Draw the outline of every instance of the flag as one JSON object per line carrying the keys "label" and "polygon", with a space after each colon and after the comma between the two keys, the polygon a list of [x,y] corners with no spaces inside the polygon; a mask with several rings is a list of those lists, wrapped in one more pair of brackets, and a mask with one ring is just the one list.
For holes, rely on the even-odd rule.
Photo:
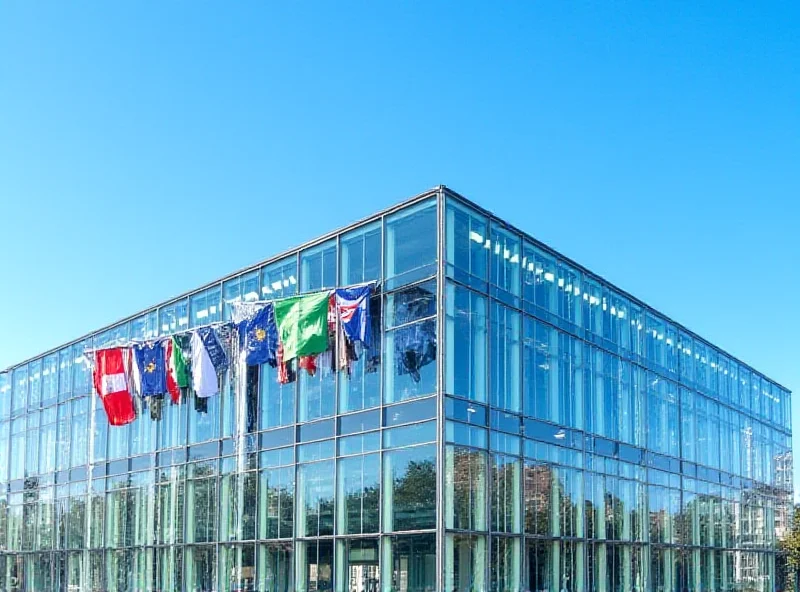
{"label": "flag", "polygon": [[164,353],[162,347],[158,344],[144,344],[135,346],[133,350],[135,361],[135,366],[138,371],[138,377],[141,386],[139,392],[143,396],[161,394],[167,391],[165,359]]}
{"label": "flag", "polygon": [[369,302],[372,290],[371,284],[353,288],[340,288],[335,291],[337,309],[344,333],[351,341],[360,341],[365,345],[369,345],[370,339],[370,323]]}
{"label": "flag", "polygon": [[329,291],[305,296],[298,296],[274,301],[274,313],[279,334],[280,342],[283,347],[283,362],[289,361],[299,356],[319,354],[328,348],[328,330],[327,321],[329,302]]}
{"label": "flag", "polygon": [[193,388],[198,397],[204,398],[218,394],[219,390],[218,373],[224,371],[228,364],[227,357],[213,329],[209,328],[201,328],[194,332],[191,337],[192,359],[192,370]]}
{"label": "flag", "polygon": [[125,349],[123,353],[129,378],[129,391],[134,398],[138,396],[140,397],[142,392],[142,386],[141,377],[135,355],[131,349]]}
{"label": "flag", "polygon": [[166,385],[172,401],[176,404],[180,402],[181,390],[179,389],[188,387],[188,378],[186,366],[186,361],[179,343],[175,337],[170,337],[163,342],[163,346],[165,351],[166,369]]}
{"label": "flag", "polygon": [[246,364],[252,366],[268,363],[274,367],[276,363],[276,357],[279,340],[277,326],[275,322],[273,303],[269,303],[258,311],[255,315],[246,321],[244,325],[245,336],[244,341],[244,349],[246,353]]}
{"label": "flag", "polygon": [[128,382],[125,370],[126,366],[122,348],[112,348],[95,352],[94,386],[104,406],[110,425],[119,426],[132,422],[135,418],[135,411],[132,397],[128,389]]}

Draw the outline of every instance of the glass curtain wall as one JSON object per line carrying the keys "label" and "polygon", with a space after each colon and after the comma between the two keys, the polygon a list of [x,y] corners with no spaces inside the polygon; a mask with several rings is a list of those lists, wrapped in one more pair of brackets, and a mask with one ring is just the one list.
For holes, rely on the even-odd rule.
{"label": "glass curtain wall", "polygon": [[769,382],[592,275],[457,198],[448,195],[445,205],[444,406],[445,410],[444,497],[444,590],[480,590],[593,591],[772,590],[775,581],[775,527],[782,523],[775,510],[792,493],[787,475],[789,447],[774,441],[784,441],[791,427],[779,410],[789,393],[763,384]]}
{"label": "glass curtain wall", "polygon": [[[540,243],[444,190],[438,191],[160,306],[0,374],[0,590],[296,591],[376,592],[495,591],[602,592],[712,590],[772,591],[779,584],[774,546],[792,511],[791,393]],[[370,307],[372,342],[356,349],[347,370],[301,370],[288,382],[278,382],[278,370],[268,365],[248,369],[241,401],[229,376],[223,377],[221,395],[201,400],[188,388],[177,406],[167,398],[137,401],[137,420],[122,428],[110,427],[92,385],[85,350],[131,339],[151,339],[230,319],[236,303],[301,294],[375,281]]]}

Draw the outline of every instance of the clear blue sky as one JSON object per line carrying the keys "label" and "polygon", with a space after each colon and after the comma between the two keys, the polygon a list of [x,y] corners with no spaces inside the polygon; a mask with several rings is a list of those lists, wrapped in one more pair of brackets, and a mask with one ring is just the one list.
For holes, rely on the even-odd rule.
{"label": "clear blue sky", "polygon": [[[793,390],[800,390],[800,271],[800,39],[798,2],[545,3],[407,2],[18,2],[0,5],[0,367],[7,366],[440,183],[447,184],[631,292]],[[794,424],[800,427],[800,403],[796,404]]]}

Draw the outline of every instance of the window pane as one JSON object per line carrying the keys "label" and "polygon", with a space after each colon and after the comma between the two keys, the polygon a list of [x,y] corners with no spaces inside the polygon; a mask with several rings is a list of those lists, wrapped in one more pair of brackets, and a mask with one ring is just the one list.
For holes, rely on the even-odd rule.
{"label": "window pane", "polygon": [[30,363],[28,368],[29,376],[29,407],[33,409],[38,409],[41,403],[42,371],[42,360],[37,360]]}
{"label": "window pane", "polygon": [[331,590],[333,586],[333,540],[313,541],[308,542],[298,541],[296,546],[297,550],[298,577],[297,588],[298,592],[314,592]]}
{"label": "window pane", "polygon": [[486,537],[455,534],[448,534],[445,543],[445,589],[449,592],[474,592],[486,590],[485,578],[486,562]]}
{"label": "window pane", "polygon": [[436,547],[434,534],[422,534],[405,536],[385,537],[382,542],[382,580],[386,586],[384,590],[430,591],[436,589],[437,574],[436,567]]}
{"label": "window pane", "polygon": [[182,585],[184,576],[183,571],[183,547],[167,547],[156,550],[156,561],[154,578],[156,583],[155,590],[179,590]]}
{"label": "window pane", "polygon": [[[598,332],[611,342],[626,350],[630,349],[631,306],[627,299],[613,291],[605,289],[602,297],[602,333]],[[589,296],[589,303],[593,315],[601,306],[592,306],[593,301],[600,305],[600,301]]]}
{"label": "window pane", "polygon": [[433,441],[436,439],[436,421],[422,423],[386,430],[383,431],[383,449],[400,447]]}
{"label": "window pane", "polygon": [[414,281],[434,274],[436,270],[437,250],[437,216],[436,201],[430,200],[395,213],[386,218],[385,261],[385,276],[390,282],[389,288]]}
{"label": "window pane", "polygon": [[[6,483],[9,479],[9,462],[10,454],[9,445],[10,423],[6,421],[4,422],[0,422],[0,482]],[[0,548],[3,544],[4,540],[0,535]],[[0,518],[2,515],[0,512]]]}
{"label": "window pane", "polygon": [[218,438],[220,430],[220,408],[221,396],[215,396],[204,398],[194,395],[190,397],[189,412],[189,443],[197,443]]}
{"label": "window pane", "polygon": [[363,350],[357,361],[351,363],[350,372],[339,373],[339,413],[374,407],[380,404],[381,350],[382,345],[381,334],[381,295],[375,295],[369,300],[372,342],[369,347]]}
{"label": "window pane", "polygon": [[220,523],[219,540],[251,540],[255,538],[256,483],[258,476],[256,472],[252,471],[243,473],[235,472],[233,462],[230,471],[226,471],[222,476],[220,488]]}
{"label": "window pane", "polygon": [[[69,469],[70,455],[69,453],[71,441],[70,422],[70,407],[69,403],[61,403],[57,409],[57,448],[59,452],[57,459],[57,470]],[[118,433],[120,436],[119,455],[127,454],[127,430],[123,428],[115,429],[113,433]],[[99,416],[98,423],[108,425],[108,421],[104,410],[99,408],[98,413]]]}
{"label": "window pane", "polygon": [[154,517],[155,515],[155,543],[160,544],[172,544],[184,542],[184,527],[185,485],[182,472],[165,470],[160,477],[160,482],[156,487]]}
{"label": "window pane", "polygon": [[486,530],[487,526],[486,514],[487,476],[487,453],[457,446],[447,445],[445,474],[446,492],[446,527],[464,530]]}
{"label": "window pane", "polygon": [[490,568],[492,590],[502,590],[506,592],[519,592],[521,576],[521,543],[519,538],[497,536],[492,538],[491,545]]}
{"label": "window pane", "polygon": [[176,306],[175,303],[160,307],[158,313],[160,333],[164,335],[172,334],[178,330],[178,326],[176,312]]}
{"label": "window pane", "polygon": [[521,240],[518,236],[496,224],[492,222],[490,252],[492,256],[491,263],[490,279],[492,284],[501,290],[498,294],[500,298],[512,303],[506,295],[515,296],[520,296],[520,276]]}
{"label": "window pane", "polygon": [[490,378],[491,390],[491,401],[494,406],[513,411],[520,411],[521,378],[520,363],[520,343],[521,319],[519,313],[498,303],[492,303],[491,308]]}
{"label": "window pane", "polygon": [[258,545],[258,583],[257,590],[265,592],[294,592],[294,572],[293,549],[292,543],[271,543]]}
{"label": "window pane", "polygon": [[259,538],[264,539],[291,538],[294,520],[294,497],[295,493],[294,478],[294,466],[261,471],[260,475],[259,496]]}
{"label": "window pane", "polygon": [[481,402],[486,402],[487,378],[487,299],[462,287],[448,283],[446,300],[447,310],[446,326],[447,364],[446,374],[447,378],[446,392]]}
{"label": "window pane", "polygon": [[158,315],[155,309],[131,321],[130,326],[130,338],[136,340],[150,340],[156,337],[158,333]]}
{"label": "window pane", "polygon": [[28,383],[28,371],[27,366],[21,366],[13,370],[13,386],[12,409],[12,415],[17,415],[23,412],[27,405]]}
{"label": "window pane", "polygon": [[521,532],[520,506],[521,502],[521,462],[520,458],[498,454],[494,454],[492,461],[492,479],[491,530],[496,531],[514,533]]}
{"label": "window pane", "polygon": [[217,587],[216,583],[217,577],[217,560],[216,547],[212,545],[204,546],[191,546],[186,548],[186,557],[185,566],[186,574],[185,578],[187,590],[197,590],[195,591],[215,590]]}
{"label": "window pane", "polygon": [[73,395],[78,396],[88,394],[92,392],[91,379],[91,369],[85,356],[84,353],[91,345],[90,339],[72,346],[73,362],[72,371],[73,389]]}
{"label": "window pane", "polygon": [[72,381],[71,376],[72,372],[73,356],[69,347],[59,351],[59,400],[66,400],[72,392]]}
{"label": "window pane", "polygon": [[432,444],[384,453],[383,473],[384,477],[383,496],[384,532],[435,528],[436,506],[436,478],[435,469],[436,449]]}
{"label": "window pane", "polygon": [[382,243],[381,239],[382,233],[380,222],[376,222],[350,232],[342,236],[340,240],[341,250],[341,257],[340,284],[344,286],[381,279],[381,253]]}
{"label": "window pane", "polygon": [[543,312],[557,313],[558,304],[556,284],[557,269],[555,259],[548,253],[526,242],[524,249],[523,267],[525,268],[524,283],[524,297],[526,301],[533,303]]}
{"label": "window pane", "polygon": [[433,393],[436,387],[436,321],[431,319],[386,332],[385,337],[387,362],[385,372],[385,403],[392,403]]}
{"label": "window pane", "polygon": [[437,407],[435,398],[429,398],[422,401],[417,401],[401,405],[394,405],[383,409],[383,426],[389,426],[400,425],[405,423],[414,422],[435,417]]}
{"label": "window pane", "polygon": [[[679,452],[678,433],[678,406],[677,389],[674,384],[664,381],[648,371],[647,375],[648,411],[649,423],[647,437],[648,448],[664,454],[678,456]],[[701,430],[698,434],[709,434],[708,430]]]}
{"label": "window pane", "polygon": [[224,282],[222,290],[223,314],[223,320],[231,320],[232,316],[233,307],[235,303],[253,301],[259,299],[259,276],[258,272],[251,272]]}
{"label": "window pane", "polygon": [[583,326],[582,315],[583,308],[582,295],[582,273],[564,262],[559,262],[557,267],[558,275],[556,283],[557,289],[557,314],[560,318],[577,327]]}
{"label": "window pane", "polygon": [[216,518],[218,505],[216,481],[216,461],[207,461],[190,464],[190,477],[187,481],[187,502],[186,506],[187,542],[211,542],[216,540]]}
{"label": "window pane", "polygon": [[262,299],[274,299],[294,295],[297,291],[297,261],[295,256],[290,256],[277,262],[271,264],[261,269],[261,295]]}
{"label": "window pane", "polygon": [[11,442],[9,454],[11,460],[10,465],[10,472],[9,476],[11,480],[24,478],[24,471],[26,424],[26,419],[24,416],[11,421]]}
{"label": "window pane", "polygon": [[[88,418],[89,402],[88,397],[83,397],[72,402],[71,433],[70,441],[71,457],[71,467],[79,466],[88,463],[88,446],[89,422]],[[145,422],[141,419],[139,424],[150,425],[150,421]]]}
{"label": "window pane", "polygon": [[333,534],[335,468],[333,460],[324,462],[300,465],[297,474],[297,536],[321,536]]}
{"label": "window pane", "polygon": [[380,590],[379,554],[379,539],[338,539],[337,544],[336,567],[337,571],[336,584],[336,592],[371,592]]}
{"label": "window pane", "polygon": [[302,251],[300,256],[301,274],[301,292],[307,292],[336,287],[336,240],[331,240],[321,245]]}
{"label": "window pane", "polygon": [[299,421],[303,422],[333,415],[335,411],[336,374],[328,369],[318,368],[313,377],[304,370],[299,370],[298,379],[300,392],[299,411]]}
{"label": "window pane", "polygon": [[259,382],[261,415],[260,428],[265,429],[294,423],[296,383],[282,384],[278,382],[278,369],[265,364],[260,367],[260,378]]}
{"label": "window pane", "polygon": [[436,312],[436,281],[432,280],[390,293],[386,297],[386,324],[387,328],[395,327],[435,316]]}
{"label": "window pane", "polygon": [[220,320],[221,315],[220,288],[214,287],[190,297],[190,323],[192,327],[203,326]]}
{"label": "window pane", "polygon": [[380,462],[380,457],[376,454],[345,458],[338,461],[338,487],[337,492],[338,506],[338,534],[359,534],[379,531]]}
{"label": "window pane", "polygon": [[7,373],[0,373],[0,421],[10,418],[11,402],[11,376]]}
{"label": "window pane", "polygon": [[237,592],[249,590],[255,590],[256,577],[255,554],[255,544],[247,545],[220,545],[220,563],[219,567],[221,578],[220,592]]}
{"label": "window pane", "polygon": [[448,275],[469,285],[473,279],[488,280],[488,254],[490,246],[486,218],[476,213],[452,198],[448,198],[446,208],[447,248]]}

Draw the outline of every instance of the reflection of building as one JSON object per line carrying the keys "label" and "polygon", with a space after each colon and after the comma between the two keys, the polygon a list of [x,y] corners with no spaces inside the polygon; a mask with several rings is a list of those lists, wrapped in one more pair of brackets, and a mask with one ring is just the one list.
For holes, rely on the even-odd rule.
{"label": "reflection of building", "polygon": [[791,526],[791,522],[793,506],[793,458],[792,451],[790,450],[781,454],[777,454],[774,459],[775,469],[775,491],[776,499],[775,532],[777,538],[780,539],[785,535]]}
{"label": "reflection of building", "polygon": [[[0,590],[98,590],[449,591],[771,590],[775,584],[775,539],[787,529],[792,495],[790,392],[621,290],[441,186],[375,216],[164,303],[0,373]],[[129,427],[111,428],[93,390],[84,355],[87,349],[175,334],[231,319],[234,304],[370,282],[377,282],[370,306],[374,339],[347,373],[298,371],[294,382],[279,383],[277,370],[268,365],[221,377],[222,394],[204,400],[184,391],[182,403],[146,401]]]}

